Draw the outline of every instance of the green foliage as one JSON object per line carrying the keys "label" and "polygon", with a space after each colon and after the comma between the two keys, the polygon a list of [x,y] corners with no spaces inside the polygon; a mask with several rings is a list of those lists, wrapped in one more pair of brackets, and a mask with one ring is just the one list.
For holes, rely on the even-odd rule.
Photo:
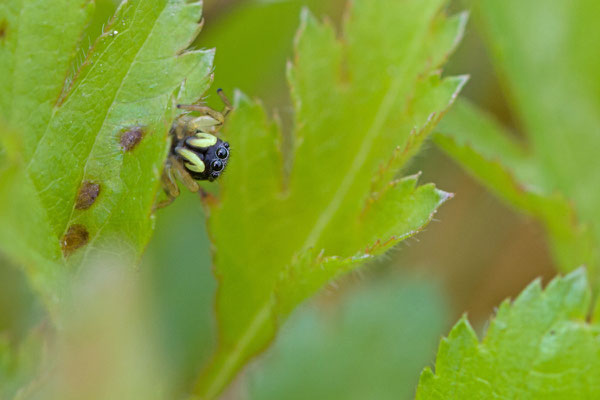
{"label": "green foliage", "polygon": [[[93,8],[90,0],[11,0],[0,5],[0,20],[5,24],[4,35],[0,43],[0,112],[3,119],[18,135],[3,133],[3,141],[13,143],[7,153],[8,163],[0,174],[0,244],[3,251],[24,266],[34,286],[52,310],[68,293],[69,277],[81,263],[97,253],[117,253],[131,262],[138,259],[150,237],[153,225],[151,214],[167,147],[166,134],[174,117],[173,98],[183,102],[195,100],[209,85],[213,54],[209,51],[183,51],[198,33],[201,5],[197,2],[157,0],[149,1],[136,0],[123,3],[88,53],[84,63],[77,65],[76,56],[86,43],[80,43]],[[86,181],[99,186],[99,194],[88,208],[82,209],[76,200]],[[123,135],[132,135],[132,131],[141,136],[139,142],[129,148],[123,141]]]}
{"label": "green foliage", "polygon": [[168,369],[184,393],[189,391],[189,384],[197,374],[198,366],[207,361],[215,345],[214,300],[216,289],[216,283],[211,267],[210,243],[205,227],[205,219],[197,194],[184,191],[173,205],[159,211],[154,235],[149,245],[140,269],[140,275],[145,281],[150,283],[150,289],[146,291],[151,297],[152,315],[156,320],[153,325],[157,327],[165,359],[169,363]]}
{"label": "green foliage", "polygon": [[465,78],[440,78],[440,68],[461,37],[466,18],[463,14],[449,18],[443,12],[444,0],[406,1],[355,1],[345,23],[343,40],[337,39],[332,25],[320,23],[304,11],[293,64],[287,69],[296,113],[292,151],[283,146],[278,126],[269,120],[260,105],[241,95],[236,96],[236,111],[228,122],[225,132],[235,154],[222,181],[222,194],[209,203],[209,231],[215,247],[215,268],[219,283],[217,298],[218,349],[197,383],[196,394],[203,398],[214,398],[252,356],[264,348],[273,337],[279,325],[296,306],[331,280],[379,254],[422,229],[431,219],[436,209],[449,196],[430,185],[416,186],[416,177],[393,179],[441,117],[465,82]]}
{"label": "green foliage", "polygon": [[560,269],[567,272],[582,264],[593,267],[597,265],[597,253],[592,233],[588,227],[578,223],[572,205],[559,193],[545,189],[538,184],[543,181],[543,170],[536,161],[517,140],[511,138],[493,118],[469,102],[461,100],[457,104],[440,125],[433,137],[437,145],[455,158],[491,190],[510,204],[528,214],[537,218],[544,224],[551,244],[550,248]]}
{"label": "green foliage", "polygon": [[[211,20],[208,16],[205,29],[196,42],[199,47],[216,48],[215,63],[219,67],[215,77],[215,86],[224,89],[226,93],[232,93],[236,89],[252,94],[281,110],[287,95],[284,91],[285,71],[282,67],[292,51],[292,41],[297,25],[298,17],[303,7],[308,7],[315,15],[320,15],[326,11],[331,16],[332,3],[341,3],[341,0],[299,0],[271,1],[251,0],[238,2],[235,7]],[[239,60],[244,60],[243,69],[239,64]],[[221,0],[212,0],[217,5]],[[205,2],[208,11],[208,1]]]}
{"label": "green foliage", "polygon": [[284,325],[275,343],[258,367],[249,371],[250,398],[263,400],[278,399],[300,400],[309,399],[408,399],[413,397],[420,369],[430,361],[444,324],[446,308],[441,297],[432,285],[398,276],[372,282],[345,294],[340,305],[316,304],[312,307],[300,310]]}
{"label": "green foliage", "polygon": [[594,283],[599,279],[597,270],[600,263],[600,187],[597,183],[600,172],[600,159],[597,154],[600,143],[600,115],[597,111],[600,104],[600,52],[596,51],[600,37],[600,27],[595,21],[600,12],[600,3],[593,0],[561,0],[549,2],[529,2],[517,0],[484,0],[474,2],[475,16],[485,34],[504,84],[510,104],[527,138],[526,145],[509,141],[503,129],[474,107],[463,106],[440,131],[445,137],[436,137],[439,144],[488,186],[515,206],[539,218],[546,226],[559,269],[569,271],[584,263],[588,265]]}
{"label": "green foliage", "polygon": [[17,392],[14,400],[76,400],[145,399],[160,400],[173,398],[170,373],[156,345],[151,322],[147,319],[151,315],[145,307],[138,275],[126,265],[121,265],[118,260],[105,260],[86,269],[79,275],[70,300],[74,302],[72,312],[63,319],[62,329],[43,335],[43,358],[33,365],[40,371],[37,376]]}
{"label": "green foliage", "polygon": [[44,331],[43,327],[38,327],[30,332],[30,334],[17,346],[13,346],[7,338],[0,337],[0,398],[5,399],[12,399],[19,390],[27,386],[38,373],[43,360]]}
{"label": "green foliage", "polygon": [[465,317],[457,323],[447,338],[442,340],[439,349],[434,374],[428,367],[422,374],[417,393],[417,400],[440,399],[486,399],[490,398],[507,399],[521,398],[536,399],[590,399],[600,397],[600,386],[597,377],[600,372],[600,326],[597,319],[590,323],[586,322],[591,303],[591,292],[584,269],[579,269],[563,278],[555,278],[543,292],[539,280],[528,286],[511,305],[507,300],[501,304],[481,343]]}

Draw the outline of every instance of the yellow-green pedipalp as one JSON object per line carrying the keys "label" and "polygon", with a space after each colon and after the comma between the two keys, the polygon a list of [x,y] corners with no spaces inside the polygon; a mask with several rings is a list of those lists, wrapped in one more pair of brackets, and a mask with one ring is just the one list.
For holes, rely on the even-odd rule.
{"label": "yellow-green pedipalp", "polygon": [[186,163],[186,167],[190,170],[194,172],[202,173],[205,169],[205,163],[201,160],[199,156],[190,150],[183,148],[175,149],[179,155],[185,159]]}
{"label": "yellow-green pedipalp", "polygon": [[217,138],[213,135],[203,132],[199,132],[193,136],[187,139],[186,143],[191,146],[197,148],[206,148],[215,145],[217,142]]}

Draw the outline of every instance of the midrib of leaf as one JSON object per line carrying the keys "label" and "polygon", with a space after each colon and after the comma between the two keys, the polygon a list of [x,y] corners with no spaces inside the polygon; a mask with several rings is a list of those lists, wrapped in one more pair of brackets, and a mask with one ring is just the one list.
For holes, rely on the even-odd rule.
{"label": "midrib of leaf", "polygon": [[[98,130],[97,131],[94,141],[86,158],[82,176],[85,178],[90,158],[93,153],[100,135],[99,134],[103,129],[106,123],[107,118],[111,113],[115,104],[115,99],[119,98],[119,96],[122,90],[124,82],[126,82],[128,78],[132,68],[137,62],[139,55],[145,47],[148,40],[152,35],[156,24],[148,31],[149,32],[133,58],[129,66],[125,75],[121,81],[119,86],[106,112]],[[90,241],[87,248],[86,257],[93,244],[104,228],[110,221],[108,217]],[[64,234],[72,222],[76,204],[74,201],[72,208],[71,213],[63,231]],[[162,10],[158,15],[155,21],[158,21],[164,12],[168,4],[165,2]],[[112,44],[106,47],[106,51],[111,48]],[[91,51],[88,56],[89,58],[91,55]]]}
{"label": "midrib of leaf", "polygon": [[[360,150],[355,157],[349,170],[325,210],[319,217],[306,239],[299,253],[301,254],[309,250],[319,239],[325,229],[332,220],[352,185],[358,173],[365,163],[375,138],[383,127],[402,89],[407,68],[403,67],[392,82],[383,99],[370,128],[364,137]],[[248,347],[256,336],[271,317],[274,303],[272,296],[255,314],[251,322],[222,363],[216,364],[219,368],[209,385],[203,393],[203,397],[211,399],[218,395],[227,382],[229,377],[235,373],[236,367],[243,359]],[[411,59],[417,52],[422,36],[417,36],[410,45],[407,59]]]}
{"label": "midrib of leaf", "polygon": [[234,347],[234,351],[229,352],[229,354],[221,364],[221,366],[215,376],[211,381],[208,387],[201,393],[203,398],[210,399],[215,398],[221,391],[224,386],[229,382],[228,378],[236,372],[238,363],[243,360],[243,356],[253,339],[267,322],[271,316],[274,303],[272,298],[264,304],[255,315],[248,327],[244,333],[237,342]]}
{"label": "midrib of leaf", "polygon": [[[16,37],[16,41],[14,47],[13,61],[11,65],[10,76],[10,90],[11,94],[9,99],[14,99],[15,86],[14,83],[22,81],[23,79],[17,77],[21,68],[19,67],[23,62],[24,57],[19,53],[21,42],[23,40],[23,36],[19,30],[24,11],[27,9],[28,5],[24,4],[27,0],[19,0],[19,10],[13,28],[16,32],[12,34]],[[63,88],[57,97],[55,105],[58,104],[65,89],[65,84],[69,76],[69,72],[66,68],[63,83]],[[9,100],[7,105],[10,106],[10,109],[4,110],[7,116],[12,115],[13,109],[13,102]],[[56,105],[53,109],[47,121],[47,127],[54,116],[56,109]],[[74,51],[69,62],[71,66],[75,61],[78,52]],[[86,4],[82,4],[82,7],[86,7],[90,4],[94,2],[94,0],[87,0]],[[80,45],[83,38],[83,29],[78,40]],[[36,150],[38,144],[41,142],[41,136],[36,145]],[[44,102],[42,102],[37,105],[39,106]],[[26,75],[25,79],[29,79]],[[26,170],[29,166],[27,164]]]}
{"label": "midrib of leaf", "polygon": [[[52,121],[59,110],[69,102],[71,93],[80,86],[79,85],[77,78],[82,69],[87,65],[87,61],[90,59],[94,52],[93,48],[92,50],[88,52],[86,59],[80,66],[78,71],[74,74],[74,78],[68,89],[65,93],[61,93],[54,108],[53,108],[51,116],[46,124],[44,132],[38,141],[26,168],[26,169],[29,174],[29,168],[34,160],[39,148],[39,144],[43,141],[47,134]],[[114,103],[114,99],[121,90],[124,79],[121,82],[120,88],[116,91],[110,106],[107,110],[100,128],[103,126],[110,109]],[[106,53],[112,46],[114,42],[108,45],[102,54]],[[129,74],[132,65],[130,65],[125,77]],[[136,58],[143,45],[142,45],[136,54],[134,61]],[[97,140],[97,134],[92,148],[93,148]],[[86,159],[86,166],[89,158],[89,153]],[[97,39],[97,40],[101,40],[104,34]],[[84,76],[83,80],[86,80]]]}
{"label": "midrib of leaf", "polygon": [[[85,176],[89,161],[98,140],[99,135],[106,123],[107,118],[110,114],[115,104],[115,99],[118,98],[134,64],[136,64],[139,55],[144,48],[148,40],[151,36],[156,26],[156,23],[148,31],[147,35],[134,56],[128,66],[127,71],[121,80],[119,86],[115,91],[110,105],[106,110],[101,123],[95,133],[95,139],[85,159],[85,164],[81,177]],[[45,128],[44,134],[40,138],[26,168],[26,172],[31,181],[36,188],[36,193],[38,197],[41,192],[30,175],[30,167],[34,160],[39,148],[39,144],[43,141],[57,112],[69,102],[72,91],[79,87],[79,84],[74,80],[69,91],[58,99],[67,99],[59,106],[55,106]],[[64,235],[72,220],[75,208],[75,203],[73,203],[71,213],[62,230]],[[89,249],[104,227],[111,219],[107,219],[103,225],[96,233],[87,246]],[[81,69],[85,67],[87,62],[93,54],[93,49],[88,53],[86,61],[81,65],[76,77],[81,71]],[[155,19],[155,22],[159,20],[166,8],[168,2],[164,2],[162,9]],[[108,52],[115,42],[113,40],[105,49],[101,54]],[[140,3],[136,3],[135,15],[138,12]],[[86,80],[87,75],[81,79]],[[42,200],[39,204],[45,204]],[[45,207],[43,212],[47,213]],[[98,40],[102,40],[101,36]]]}
{"label": "midrib of leaf", "polygon": [[[385,95],[378,110],[371,126],[360,145],[360,149],[354,159],[348,172],[339,186],[325,210],[320,215],[301,248],[301,253],[306,252],[317,243],[326,227],[327,227],[338,210],[356,178],[356,176],[363,166],[371,149],[373,143],[377,135],[383,127],[399,95],[407,68],[403,67],[393,81]],[[420,43],[421,36],[417,36],[412,42],[409,48],[407,59],[412,59],[418,49],[418,43]]]}
{"label": "midrib of leaf", "polygon": [[[20,0],[19,5],[20,5],[18,15],[14,22],[16,22],[15,26],[17,29],[15,33],[16,41],[14,47],[15,52],[19,50],[22,39],[22,35],[20,35],[18,29],[21,25],[20,23],[26,6]],[[10,98],[13,98],[15,88],[13,83],[18,81],[16,74],[19,70],[18,65],[21,61],[23,57],[14,57],[11,67],[10,76],[10,90],[11,94]],[[30,184],[36,189],[31,192],[36,196],[37,200],[40,205],[44,204],[40,195],[40,193],[29,173],[29,166],[34,157],[32,156],[27,165],[23,168],[28,184]],[[43,214],[43,221],[51,225],[48,211],[45,207],[41,207]],[[47,119],[46,130],[55,114],[57,108],[54,106],[51,116]],[[13,104],[10,100],[7,105],[10,105],[10,109],[5,111],[7,116],[11,116]],[[46,254],[41,254],[42,257],[52,262],[54,260]],[[41,140],[41,137],[37,144],[34,153],[37,151],[37,147]],[[59,93],[57,100],[61,97]],[[6,3],[7,11],[9,6]]]}
{"label": "midrib of leaf", "polygon": [[[70,92],[70,89],[73,88],[79,72],[86,62],[93,51],[93,47],[88,37],[88,47],[85,51],[84,37],[87,29],[90,25],[92,19],[90,19],[80,33],[77,46],[72,55],[69,65],[69,69],[66,70],[62,89],[59,94],[54,108],[60,107],[67,97]],[[84,51],[84,55],[83,62],[78,62],[80,51]],[[88,0],[88,4],[92,3],[95,7],[96,0]],[[80,64],[76,71],[75,69],[77,64]],[[52,116],[54,116],[54,109],[53,112]],[[112,24],[112,19],[110,21]]]}

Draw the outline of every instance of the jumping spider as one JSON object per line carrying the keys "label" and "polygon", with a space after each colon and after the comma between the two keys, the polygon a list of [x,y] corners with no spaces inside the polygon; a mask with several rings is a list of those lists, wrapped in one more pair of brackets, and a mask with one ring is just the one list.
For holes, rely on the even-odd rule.
{"label": "jumping spider", "polygon": [[231,104],[220,88],[218,93],[224,104],[224,109],[221,113],[206,106],[198,105],[176,105],[180,109],[196,112],[201,116],[194,117],[184,113],[174,121],[170,131],[172,142],[169,154],[162,176],[163,188],[168,198],[157,204],[155,208],[161,208],[171,204],[180,193],[174,174],[191,192],[200,192],[200,187],[197,182],[205,180],[213,181],[219,177],[226,167],[229,157],[229,143],[222,140],[216,136],[223,125],[226,117],[233,108]]}

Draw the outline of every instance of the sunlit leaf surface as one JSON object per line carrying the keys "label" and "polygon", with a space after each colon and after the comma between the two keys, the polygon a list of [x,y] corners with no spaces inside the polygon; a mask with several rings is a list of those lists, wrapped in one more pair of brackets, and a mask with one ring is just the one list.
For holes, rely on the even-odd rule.
{"label": "sunlit leaf surface", "polygon": [[539,281],[534,282],[522,292],[512,304],[508,301],[503,301],[481,342],[465,318],[460,320],[440,345],[435,366],[435,374],[428,367],[422,374],[417,393],[417,400],[450,399],[591,399],[600,397],[600,383],[597,378],[600,373],[600,327],[597,320],[586,322],[591,303],[591,292],[584,269],[578,269],[565,277],[555,279],[543,291]]}
{"label": "sunlit leaf surface", "polygon": [[86,259],[98,252],[117,252],[124,259],[134,261],[139,257],[151,234],[153,223],[151,212],[167,147],[166,135],[174,116],[173,96],[179,94],[179,101],[189,101],[201,95],[208,85],[213,53],[209,51],[184,51],[198,32],[202,3],[179,0],[136,0],[124,2],[81,62],[76,55],[87,45],[80,42],[93,5],[90,0],[10,0],[0,5],[0,21],[3,25],[3,36],[0,42],[0,115],[14,133],[5,132],[2,137],[7,149],[0,180],[0,248],[25,268],[35,287],[52,309],[65,296],[68,277]]}

